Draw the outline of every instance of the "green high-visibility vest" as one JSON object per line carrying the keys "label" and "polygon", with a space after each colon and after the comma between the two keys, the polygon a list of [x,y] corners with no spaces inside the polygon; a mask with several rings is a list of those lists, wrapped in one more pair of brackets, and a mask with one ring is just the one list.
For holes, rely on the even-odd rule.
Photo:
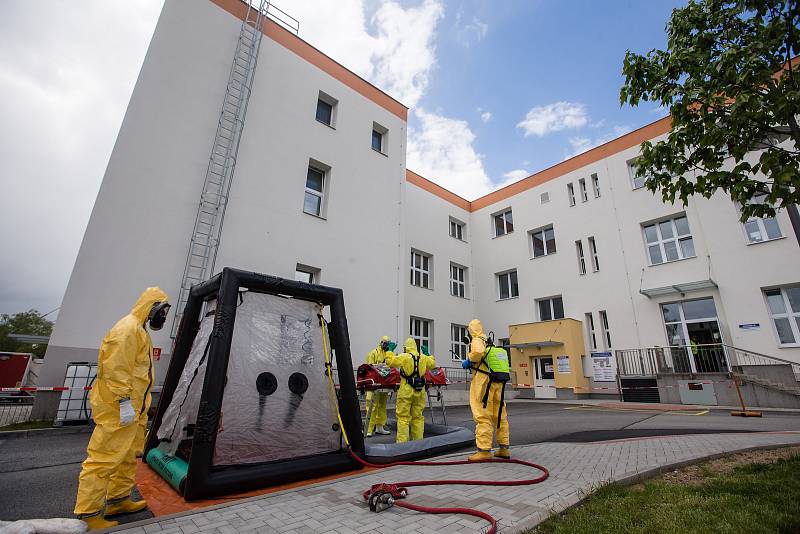
{"label": "green high-visibility vest", "polygon": [[491,347],[486,356],[485,361],[491,372],[500,373],[509,373],[510,366],[509,365],[509,360],[507,352],[503,348],[495,347]]}

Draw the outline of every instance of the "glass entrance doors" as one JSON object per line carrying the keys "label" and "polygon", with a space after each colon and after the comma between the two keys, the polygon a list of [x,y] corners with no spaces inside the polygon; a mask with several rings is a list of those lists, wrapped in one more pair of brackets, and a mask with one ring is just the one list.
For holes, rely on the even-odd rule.
{"label": "glass entrance doors", "polygon": [[535,398],[556,398],[555,375],[553,365],[553,359],[551,355],[546,357],[537,357],[531,358],[533,367],[535,371],[534,394]]}
{"label": "glass entrance doors", "polygon": [[723,345],[713,298],[709,297],[700,299],[661,304],[662,313],[675,372],[684,373],[711,372],[727,372],[729,368]]}

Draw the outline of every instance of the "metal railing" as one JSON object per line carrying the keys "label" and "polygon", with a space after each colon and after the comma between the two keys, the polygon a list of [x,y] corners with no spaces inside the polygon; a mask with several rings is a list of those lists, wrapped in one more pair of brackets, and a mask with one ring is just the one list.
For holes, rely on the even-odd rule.
{"label": "metal railing", "polygon": [[25,393],[19,394],[5,394],[0,397],[0,428],[14,424],[28,422],[29,420],[35,397],[31,394]]}
{"label": "metal railing", "polygon": [[692,345],[616,350],[616,357],[619,376],[654,376],[662,374],[727,373],[735,372],[746,375],[747,368],[756,369],[760,366],[789,366],[796,381],[800,380],[800,364],[786,360],[723,344],[705,344],[703,345]]}

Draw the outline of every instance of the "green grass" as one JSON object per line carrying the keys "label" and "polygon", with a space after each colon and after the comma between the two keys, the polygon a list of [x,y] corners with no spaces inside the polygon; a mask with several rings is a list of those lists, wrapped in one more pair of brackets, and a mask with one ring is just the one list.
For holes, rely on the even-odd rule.
{"label": "green grass", "polygon": [[13,424],[0,427],[0,433],[4,431],[9,431],[30,430],[35,429],[50,428],[53,426],[53,422],[50,420],[44,420],[40,421],[30,421],[18,423]]}
{"label": "green grass", "polygon": [[759,463],[741,466],[725,474],[715,474],[703,469],[705,480],[698,486],[669,483],[662,480],[652,480],[636,487],[604,486],[579,506],[570,510],[563,515],[552,517],[529,533],[683,533],[800,533],[800,455],[770,464]]}

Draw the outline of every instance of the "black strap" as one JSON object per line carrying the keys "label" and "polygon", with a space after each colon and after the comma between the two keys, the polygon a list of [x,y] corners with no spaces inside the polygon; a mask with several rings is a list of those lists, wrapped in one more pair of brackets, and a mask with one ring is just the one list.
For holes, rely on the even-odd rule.
{"label": "black strap", "polygon": [[498,409],[497,426],[498,430],[500,428],[503,409],[504,407],[504,394],[506,382],[501,382],[502,384],[499,407]]}

